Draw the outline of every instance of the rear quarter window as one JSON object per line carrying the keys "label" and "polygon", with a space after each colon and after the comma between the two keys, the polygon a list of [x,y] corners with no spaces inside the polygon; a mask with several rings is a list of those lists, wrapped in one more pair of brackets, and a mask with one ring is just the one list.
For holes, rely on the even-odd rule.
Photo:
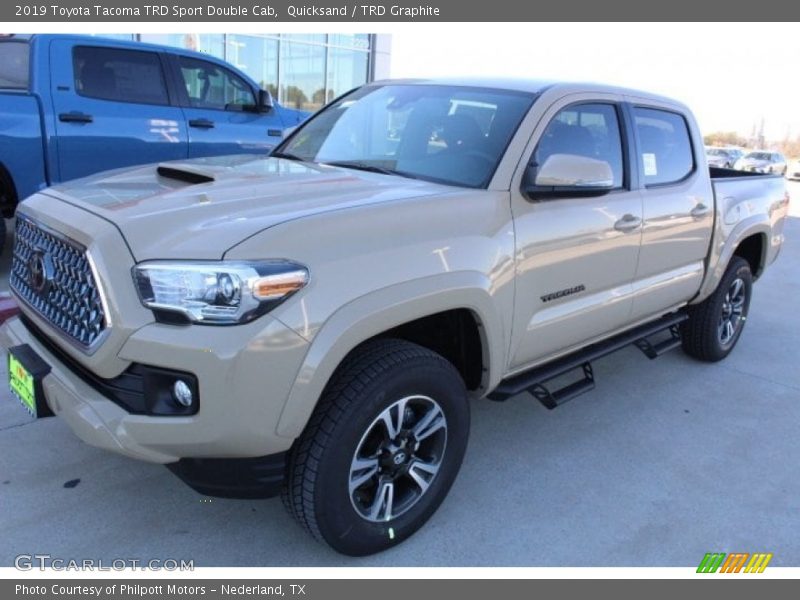
{"label": "rear quarter window", "polygon": [[634,117],[640,148],[639,157],[645,185],[665,185],[678,182],[684,179],[694,171],[695,164],[688,125],[682,115],[664,110],[639,107],[634,107]]}
{"label": "rear quarter window", "polygon": [[0,42],[0,88],[7,89],[14,89],[27,90],[29,85],[29,45],[25,42]]}

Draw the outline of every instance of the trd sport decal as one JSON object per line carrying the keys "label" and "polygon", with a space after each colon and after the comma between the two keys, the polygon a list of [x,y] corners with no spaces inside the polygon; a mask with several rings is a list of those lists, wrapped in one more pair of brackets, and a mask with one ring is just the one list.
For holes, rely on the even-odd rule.
{"label": "trd sport decal", "polygon": [[564,297],[570,295],[585,291],[585,287],[583,284],[576,286],[555,292],[550,293],[544,295],[540,297],[543,302],[547,302]]}

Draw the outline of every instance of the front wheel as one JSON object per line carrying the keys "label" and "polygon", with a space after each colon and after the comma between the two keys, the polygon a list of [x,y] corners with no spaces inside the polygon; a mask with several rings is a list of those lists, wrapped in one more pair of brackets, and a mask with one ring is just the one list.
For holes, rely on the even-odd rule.
{"label": "front wheel", "polygon": [[297,521],[315,537],[342,553],[357,556],[372,554],[396,545],[416,532],[433,514],[446,496],[459,470],[467,444],[469,425],[469,409],[463,380],[453,366],[441,356],[420,346],[400,340],[375,340],[355,351],[335,373],[306,429],[296,443],[290,457],[283,502]]}
{"label": "front wheel", "polygon": [[689,318],[682,326],[683,349],[689,355],[706,362],[715,362],[723,359],[732,351],[743,331],[747,318],[752,292],[752,273],[748,262],[740,257],[734,256],[717,288],[712,295],[699,304],[689,308]]}

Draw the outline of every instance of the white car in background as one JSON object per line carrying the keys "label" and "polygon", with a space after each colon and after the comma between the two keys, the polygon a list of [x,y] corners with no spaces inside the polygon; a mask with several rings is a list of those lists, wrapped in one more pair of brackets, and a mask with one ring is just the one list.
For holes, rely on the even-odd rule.
{"label": "white car in background", "polygon": [[744,155],[743,151],[737,148],[713,147],[706,146],[705,151],[707,162],[710,167],[729,168],[733,168],[736,161]]}
{"label": "white car in background", "polygon": [[800,159],[792,159],[788,164],[786,172],[786,178],[792,180],[800,180]]}
{"label": "white car in background", "polygon": [[736,162],[734,168],[738,170],[762,173],[771,173],[783,175],[787,170],[787,165],[786,160],[781,153],[767,150],[754,150],[745,155]]}

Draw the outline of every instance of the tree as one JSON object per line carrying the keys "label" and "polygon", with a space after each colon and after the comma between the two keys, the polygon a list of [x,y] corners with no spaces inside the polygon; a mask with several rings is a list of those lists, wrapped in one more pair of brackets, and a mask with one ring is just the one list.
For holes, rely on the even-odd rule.
{"label": "tree", "polygon": [[289,86],[286,88],[285,99],[287,104],[294,105],[295,108],[302,109],[308,101],[308,99],[304,92],[298,86]]}
{"label": "tree", "polygon": [[325,90],[326,89],[322,88],[315,91],[312,96],[312,101],[316,106],[321,106],[325,104]]}
{"label": "tree", "polygon": [[726,132],[715,132],[704,136],[704,143],[709,146],[740,146],[744,147],[748,145],[746,139],[733,131]]}

